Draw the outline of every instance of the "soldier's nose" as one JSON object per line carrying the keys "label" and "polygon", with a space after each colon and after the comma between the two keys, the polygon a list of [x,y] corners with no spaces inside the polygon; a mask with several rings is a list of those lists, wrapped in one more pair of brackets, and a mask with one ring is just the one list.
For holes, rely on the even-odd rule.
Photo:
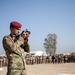
{"label": "soldier's nose", "polygon": [[17,32],[20,33],[20,31]]}

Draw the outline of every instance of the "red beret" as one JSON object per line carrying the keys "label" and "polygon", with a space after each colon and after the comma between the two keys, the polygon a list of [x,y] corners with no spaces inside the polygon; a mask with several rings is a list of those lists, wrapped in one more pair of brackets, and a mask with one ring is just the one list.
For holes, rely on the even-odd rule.
{"label": "red beret", "polygon": [[10,27],[19,28],[23,27],[22,26],[19,22],[13,21],[10,23]]}

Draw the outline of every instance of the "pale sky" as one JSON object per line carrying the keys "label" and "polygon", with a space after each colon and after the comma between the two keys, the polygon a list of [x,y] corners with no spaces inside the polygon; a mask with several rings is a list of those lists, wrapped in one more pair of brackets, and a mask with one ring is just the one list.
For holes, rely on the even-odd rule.
{"label": "pale sky", "polygon": [[27,29],[31,31],[31,34],[29,38],[30,47],[31,51],[37,51],[41,50],[43,51],[45,50],[43,46],[44,40],[50,32],[51,34],[55,33],[57,36],[57,48],[56,53],[57,53],[74,52],[75,50],[75,33],[74,35],[75,31],[75,0],[0,0],[0,54],[3,54],[4,52],[4,50],[2,46],[2,38],[6,35],[10,34],[9,25],[10,27],[10,22],[13,21],[17,21],[21,23],[22,24],[22,28],[21,31],[25,29]]}

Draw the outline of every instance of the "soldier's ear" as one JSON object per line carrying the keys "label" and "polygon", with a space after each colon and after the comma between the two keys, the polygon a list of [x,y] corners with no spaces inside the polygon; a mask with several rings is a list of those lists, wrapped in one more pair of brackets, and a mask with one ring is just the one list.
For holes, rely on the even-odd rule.
{"label": "soldier's ear", "polygon": [[12,30],[11,26],[10,28],[10,32]]}
{"label": "soldier's ear", "polygon": [[10,27],[10,31],[11,30],[14,28]]}

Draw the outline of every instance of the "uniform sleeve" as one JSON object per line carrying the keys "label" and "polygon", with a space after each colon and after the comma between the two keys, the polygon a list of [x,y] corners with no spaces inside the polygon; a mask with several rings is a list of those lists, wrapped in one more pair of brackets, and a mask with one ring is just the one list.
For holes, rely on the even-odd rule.
{"label": "uniform sleeve", "polygon": [[20,47],[21,49],[20,44],[21,46],[24,42],[24,40],[21,36],[15,43],[8,37],[4,37],[2,42],[3,44],[4,49],[9,51],[10,52],[14,52],[18,54],[20,54]]}
{"label": "uniform sleeve", "polygon": [[24,42],[24,51],[26,52],[30,52],[30,46],[28,42]]}

